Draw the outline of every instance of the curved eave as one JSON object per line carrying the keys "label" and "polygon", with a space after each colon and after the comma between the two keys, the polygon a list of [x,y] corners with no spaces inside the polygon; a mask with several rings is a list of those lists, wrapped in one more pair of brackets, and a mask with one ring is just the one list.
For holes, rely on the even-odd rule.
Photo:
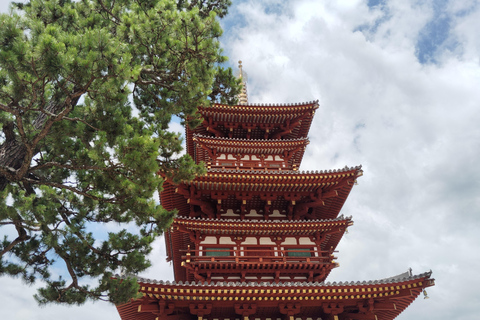
{"label": "curved eave", "polygon": [[[256,316],[271,315],[283,304],[288,302],[298,304],[301,308],[301,316],[308,317],[315,314],[321,316],[327,313],[326,309],[340,307],[339,317],[354,319],[373,319],[392,320],[396,317],[412,303],[425,287],[434,286],[434,279],[430,278],[431,271],[417,276],[395,277],[387,279],[366,282],[328,283],[289,282],[276,284],[272,283],[230,283],[221,282],[209,284],[191,283],[160,282],[139,278],[140,290],[144,297],[126,304],[116,306],[123,320],[138,319],[155,319],[154,313],[160,301],[170,302],[177,312],[189,315],[192,304],[211,304],[211,314],[214,318],[224,319],[234,312],[235,304],[242,302],[256,303]],[[145,312],[149,308],[155,309],[151,313]],[[371,305],[371,311],[367,310]]]}
{"label": "curved eave", "polygon": [[[346,293],[348,295],[350,288],[358,288],[360,292],[373,292],[376,290],[367,290],[382,287],[383,289],[376,292],[384,291],[385,292],[403,289],[395,287],[415,283],[414,288],[426,288],[434,285],[434,279],[430,278],[433,271],[429,271],[424,273],[416,275],[411,275],[407,272],[391,277],[381,279],[365,281],[315,282],[283,282],[279,283],[261,282],[213,282],[209,284],[198,282],[182,282],[157,280],[137,277],[137,281],[141,287],[140,292],[148,292],[152,291],[162,293],[172,293],[167,289],[181,289],[185,290],[192,289],[192,291],[184,291],[187,293],[202,295],[211,293],[214,294],[211,290],[224,289],[232,290],[231,294],[241,294],[243,289],[247,288],[280,289],[295,289],[294,293],[302,293],[301,289],[306,288],[317,289],[349,289],[326,292],[322,293],[331,293],[331,296],[340,296]],[[210,289],[210,291],[199,291],[198,289]],[[277,292],[287,294],[290,292]],[[116,278],[124,278],[117,275]],[[361,290],[363,287],[365,291]]]}
{"label": "curved eave", "polygon": [[292,151],[307,146],[309,142],[307,138],[303,138],[287,140],[267,140],[245,139],[235,139],[220,137],[222,138],[211,137],[199,135],[194,135],[193,140],[204,148],[212,150],[215,149],[217,152],[222,153],[258,154],[282,154],[286,151]]}
{"label": "curved eave", "polygon": [[224,234],[241,235],[245,234],[252,235],[306,235],[304,236],[313,235],[318,232],[343,231],[349,226],[353,224],[351,217],[346,218],[342,217],[336,219],[303,221],[265,221],[243,220],[204,219],[198,219],[186,217],[177,217],[172,226],[188,231],[200,231],[205,234]]}
{"label": "curved eave", "polygon": [[208,107],[199,107],[198,109],[200,114],[215,114],[219,115],[224,114],[242,114],[263,115],[272,114],[276,115],[281,114],[291,114],[304,113],[308,111],[313,111],[319,108],[318,100],[316,101],[304,102],[300,103],[284,104],[258,104],[236,105],[230,106],[232,105],[213,104]]}
{"label": "curved eave", "polygon": [[289,185],[311,189],[315,185],[333,185],[345,179],[355,179],[362,175],[361,165],[353,168],[336,170],[333,172],[317,172],[279,171],[262,172],[257,170],[251,170],[245,171],[222,169],[209,169],[206,175],[197,178],[193,181],[189,183],[198,187],[203,185],[208,186],[214,183],[219,186],[240,185],[252,189],[252,186],[271,186],[283,191],[285,187]]}

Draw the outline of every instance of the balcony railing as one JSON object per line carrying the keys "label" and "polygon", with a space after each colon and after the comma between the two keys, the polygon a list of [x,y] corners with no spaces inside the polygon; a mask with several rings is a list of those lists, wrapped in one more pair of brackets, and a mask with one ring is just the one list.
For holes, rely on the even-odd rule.
{"label": "balcony railing", "polygon": [[278,264],[301,263],[324,264],[334,264],[333,259],[336,259],[330,251],[318,251],[307,249],[303,249],[291,248],[282,250],[276,249],[248,249],[238,250],[227,248],[213,248],[200,250],[201,255],[195,255],[195,250],[185,250],[186,254],[182,256],[182,260],[189,264],[233,263],[238,264]]}
{"label": "balcony railing", "polygon": [[234,160],[228,159],[230,160],[218,160],[209,164],[212,167],[236,167],[240,169],[260,168],[275,169],[277,170],[281,168],[282,170],[288,166],[288,163],[284,161],[265,161],[263,164],[259,161],[247,161],[239,160],[241,161]]}

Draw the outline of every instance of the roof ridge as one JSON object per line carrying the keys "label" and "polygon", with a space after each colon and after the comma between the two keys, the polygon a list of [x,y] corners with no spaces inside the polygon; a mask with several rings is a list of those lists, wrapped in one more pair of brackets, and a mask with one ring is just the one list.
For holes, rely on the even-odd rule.
{"label": "roof ridge", "polygon": [[352,216],[345,217],[341,215],[336,218],[330,219],[319,219],[304,221],[298,220],[294,221],[286,220],[288,221],[278,220],[248,220],[248,221],[236,219],[223,219],[209,218],[187,217],[177,217],[176,219],[194,220],[195,221],[209,222],[213,221],[218,222],[224,222],[247,223],[264,223],[262,224],[269,223],[273,224],[278,223],[297,223],[330,222],[334,222],[346,220],[351,220]]}
{"label": "roof ridge", "polygon": [[[268,106],[275,107],[286,107],[299,106],[316,105],[318,106],[319,101],[318,99],[316,100],[302,102],[284,103],[249,103],[242,105],[233,105],[219,104],[215,103],[210,106],[229,107],[262,107]],[[207,107],[201,106],[202,108],[206,108]]]}
{"label": "roof ridge", "polygon": [[229,173],[236,172],[246,174],[265,174],[269,175],[276,174],[298,174],[296,175],[303,174],[327,174],[347,172],[348,171],[361,170],[362,166],[363,165],[359,165],[354,167],[348,167],[336,169],[321,170],[309,171],[279,170],[278,171],[274,170],[268,172],[257,170],[240,170],[234,169],[212,168],[206,172],[219,172],[224,173],[222,172]]}
{"label": "roof ridge", "polygon": [[190,282],[189,281],[181,282],[157,280],[140,277],[133,275],[115,275],[114,278],[121,279],[137,278],[137,282],[144,283],[162,285],[182,286],[213,287],[223,286],[230,287],[256,287],[260,286],[267,287],[297,287],[301,286],[320,287],[351,286],[365,286],[379,284],[389,284],[408,281],[423,278],[430,278],[432,271],[431,271],[415,275],[410,275],[406,277],[398,278],[393,277],[384,279],[364,281],[347,281],[343,282],[339,280],[338,284],[336,281],[330,282],[295,282],[295,281],[275,283],[263,282],[226,282],[224,281],[214,282],[207,284],[198,283],[194,281]]}
{"label": "roof ridge", "polygon": [[307,141],[309,137],[302,137],[290,139],[275,140],[259,139],[249,139],[237,138],[219,137],[207,136],[199,133],[195,133],[194,132],[193,137],[198,138],[203,138],[215,140],[239,141],[258,142],[270,142],[274,143],[283,142],[300,142]]}

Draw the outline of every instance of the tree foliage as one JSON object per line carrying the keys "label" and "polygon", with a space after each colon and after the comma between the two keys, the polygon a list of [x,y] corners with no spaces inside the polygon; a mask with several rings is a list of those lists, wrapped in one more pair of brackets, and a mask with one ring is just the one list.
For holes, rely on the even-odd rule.
{"label": "tree foliage", "polygon": [[[32,0],[25,4],[17,4],[13,13],[0,15],[0,188],[0,227],[4,236],[0,246],[0,275],[21,276],[28,284],[40,278],[47,285],[35,296],[40,303],[51,302],[81,304],[88,298],[108,300],[119,304],[136,295],[137,287],[134,279],[119,281],[111,278],[116,273],[136,274],[150,266],[146,257],[151,250],[151,243],[171,222],[175,212],[168,212],[155,202],[154,194],[161,190],[163,179],[188,180],[204,172],[203,166],[194,164],[189,156],[177,157],[182,148],[180,135],[167,130],[173,114],[194,126],[199,120],[195,112],[198,105],[210,105],[212,100],[232,103],[240,85],[230,72],[218,66],[226,60],[220,51],[218,39],[222,32],[216,17],[225,15],[230,1],[112,0]],[[105,235],[98,233],[103,228],[114,230]]]}

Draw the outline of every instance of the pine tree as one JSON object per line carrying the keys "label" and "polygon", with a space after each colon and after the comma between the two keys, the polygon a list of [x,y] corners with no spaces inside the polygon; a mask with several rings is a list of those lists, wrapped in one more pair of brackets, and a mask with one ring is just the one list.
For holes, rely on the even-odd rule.
{"label": "pine tree", "polygon": [[[0,228],[5,236],[0,244],[0,275],[21,276],[28,284],[40,279],[45,285],[35,297],[41,304],[50,302],[80,304],[89,299],[101,299],[119,303],[134,297],[138,288],[134,278],[118,281],[112,278],[115,273],[136,274],[150,265],[146,257],[151,250],[151,244],[171,222],[175,212],[168,212],[155,202],[154,195],[161,190],[164,179],[189,180],[204,172],[203,166],[194,164],[189,156],[178,157],[182,142],[179,134],[167,130],[173,115],[180,117],[184,123],[193,126],[201,121],[195,113],[198,105],[208,106],[212,101],[233,103],[240,86],[230,70],[219,67],[226,59],[221,52],[218,39],[222,32],[217,18],[225,15],[230,2],[226,0],[183,1],[159,0],[32,0],[27,3],[13,5],[16,9],[0,16],[0,124],[3,132],[0,136]],[[123,230],[100,236],[98,231],[113,224],[123,226]]]}

